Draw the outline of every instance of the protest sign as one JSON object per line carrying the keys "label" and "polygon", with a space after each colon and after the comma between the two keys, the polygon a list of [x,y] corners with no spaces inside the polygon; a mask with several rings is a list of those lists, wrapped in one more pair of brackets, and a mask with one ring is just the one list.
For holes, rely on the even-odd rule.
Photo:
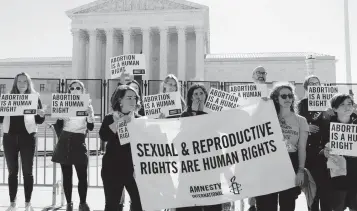
{"label": "protest sign", "polygon": [[352,156],[357,157],[357,125],[353,124],[347,124],[331,122],[330,125],[330,142],[331,154],[350,156]]}
{"label": "protest sign", "polygon": [[231,109],[220,112],[215,112],[205,115],[175,119],[168,119],[160,120],[156,119],[140,120],[140,119],[127,125],[132,138],[131,145],[136,181],[139,191],[142,205],[144,210],[160,210],[166,208],[171,208],[195,206],[219,204],[284,190],[295,186],[295,174],[283,140],[281,129],[276,115],[276,111],[272,101],[266,101],[236,109]]}
{"label": "protest sign", "polygon": [[119,140],[121,145],[124,145],[129,143],[130,141],[130,137],[129,132],[127,128],[127,122],[123,121],[124,122],[119,122],[118,130],[117,134],[118,133]]}
{"label": "protest sign", "polygon": [[33,115],[37,114],[38,102],[39,95],[37,94],[2,94],[0,98],[0,116],[17,116],[29,114],[29,115]]}
{"label": "protest sign", "polygon": [[56,117],[54,118],[63,117],[72,117],[87,116],[88,114],[87,110],[89,105],[89,95],[87,94],[72,94],[66,93],[62,94],[58,93],[53,93],[52,96],[52,100],[51,117]]}
{"label": "protest sign", "polygon": [[229,87],[230,93],[234,95],[239,97],[238,103],[240,106],[245,105],[252,104],[257,102],[263,97],[267,97],[268,95],[268,91],[267,84],[255,84],[254,83],[250,84],[234,85]]}
{"label": "protest sign", "polygon": [[335,94],[339,93],[339,88],[336,86],[308,86],[308,110],[311,111],[324,111],[328,108],[330,107],[329,101]]}
{"label": "protest sign", "polygon": [[129,55],[124,55],[113,57],[110,60],[110,65],[111,77],[112,79],[119,78],[122,73],[125,72],[129,73],[131,75],[145,75],[146,73],[145,55],[143,54],[127,54]]}
{"label": "protest sign", "polygon": [[204,111],[209,113],[211,112],[215,112],[225,110],[232,108],[237,108],[238,106],[238,102],[239,98],[230,93],[220,90],[214,88],[210,88],[209,94],[207,98],[207,100],[205,104]]}
{"label": "protest sign", "polygon": [[180,92],[172,92],[168,93],[164,93],[155,95],[144,96],[143,99],[145,113],[145,117],[146,116],[150,118],[158,118],[161,113],[162,113],[167,117],[181,114],[182,113],[182,109],[181,98]]}

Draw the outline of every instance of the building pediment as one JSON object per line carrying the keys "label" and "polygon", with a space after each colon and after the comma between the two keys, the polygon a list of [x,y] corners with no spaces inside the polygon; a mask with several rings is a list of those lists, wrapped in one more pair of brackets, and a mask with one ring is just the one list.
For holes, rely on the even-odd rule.
{"label": "building pediment", "polygon": [[205,9],[209,7],[202,5],[183,0],[98,0],[96,1],[76,8],[66,12],[68,16],[79,14],[102,13],[112,13],[132,11],[165,10],[186,10]]}

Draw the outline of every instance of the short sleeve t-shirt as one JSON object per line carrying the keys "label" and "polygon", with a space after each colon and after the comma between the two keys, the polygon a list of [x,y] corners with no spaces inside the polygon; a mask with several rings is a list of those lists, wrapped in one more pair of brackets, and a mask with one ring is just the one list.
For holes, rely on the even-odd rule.
{"label": "short sleeve t-shirt", "polygon": [[282,132],[284,139],[288,152],[297,152],[298,150],[298,144],[301,131],[302,132],[307,132],[309,131],[309,127],[305,117],[295,114],[285,118],[279,118],[280,125],[282,129]]}

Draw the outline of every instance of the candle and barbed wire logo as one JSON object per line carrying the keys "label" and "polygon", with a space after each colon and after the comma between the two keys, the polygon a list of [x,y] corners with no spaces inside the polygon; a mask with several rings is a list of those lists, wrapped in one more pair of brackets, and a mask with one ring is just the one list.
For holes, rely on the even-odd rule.
{"label": "candle and barbed wire logo", "polygon": [[237,179],[235,178],[237,177],[233,176],[230,181],[231,181],[230,191],[231,192],[236,195],[239,195],[242,190],[241,186],[243,186],[235,181]]}

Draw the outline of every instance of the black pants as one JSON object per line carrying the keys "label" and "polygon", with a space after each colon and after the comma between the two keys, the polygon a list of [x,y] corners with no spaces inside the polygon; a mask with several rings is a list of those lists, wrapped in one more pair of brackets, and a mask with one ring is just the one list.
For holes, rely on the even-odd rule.
{"label": "black pants", "polygon": [[[87,168],[88,164],[74,164],[77,173],[78,181],[78,191],[80,199],[80,203],[86,203],[87,191],[88,187],[87,176]],[[67,203],[71,203],[72,201],[72,194],[73,182],[72,184],[73,178],[73,169],[72,165],[62,164],[61,163],[61,167],[63,175],[63,187]]]}
{"label": "black pants", "polygon": [[33,163],[35,151],[36,143],[36,133],[20,135],[10,135],[4,132],[3,140],[4,152],[9,174],[8,179],[9,193],[11,202],[15,202],[18,188],[18,173],[19,169],[18,162],[18,156],[20,152],[24,183],[25,198],[25,202],[30,202],[32,194],[34,181],[33,176]]}
{"label": "black pants", "polygon": [[131,201],[131,211],[142,211],[142,208],[138,188],[135,180],[133,174],[125,172],[118,172],[114,169],[119,167],[108,168],[109,166],[102,168],[101,174],[103,182],[105,198],[105,211],[117,211],[122,210],[122,205],[120,204],[122,196],[124,192],[124,186],[127,191],[130,197]]}
{"label": "black pants", "polygon": [[331,202],[331,192],[332,190],[331,185],[329,181],[329,171],[327,168],[326,162],[327,162],[323,156],[324,155],[318,155],[317,149],[315,153],[314,150],[308,150],[307,153],[306,167],[310,172],[316,184],[317,189],[316,191],[316,195],[313,203],[309,209],[309,211],[332,211]]}
{"label": "black pants", "polygon": [[[300,187],[295,187],[279,192],[256,197],[256,206],[258,211],[277,211],[278,209],[278,203],[279,201],[280,211],[294,211],[295,209],[295,202],[301,192],[301,191]],[[297,152],[295,153],[289,153],[290,158],[295,172],[296,173],[298,169],[298,154]]]}
{"label": "black pants", "polygon": [[199,206],[187,207],[176,208],[176,211],[222,211],[222,206],[221,204],[217,204],[217,205]]}

